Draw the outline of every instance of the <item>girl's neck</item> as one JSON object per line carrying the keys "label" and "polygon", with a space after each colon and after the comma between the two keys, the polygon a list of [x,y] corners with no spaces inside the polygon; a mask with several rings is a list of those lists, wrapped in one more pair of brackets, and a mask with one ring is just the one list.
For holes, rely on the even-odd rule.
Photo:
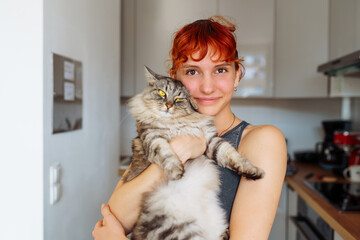
{"label": "girl's neck", "polygon": [[236,116],[232,113],[231,109],[228,109],[228,110],[220,112],[219,114],[215,116],[214,123],[215,126],[218,130],[218,134],[221,135],[228,131],[234,127],[239,123],[239,119],[235,117]]}

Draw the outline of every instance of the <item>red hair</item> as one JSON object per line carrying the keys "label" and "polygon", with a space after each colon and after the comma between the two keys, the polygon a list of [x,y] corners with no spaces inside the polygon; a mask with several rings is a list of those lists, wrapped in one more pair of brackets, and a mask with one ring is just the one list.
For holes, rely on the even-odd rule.
{"label": "red hair", "polygon": [[[195,61],[201,61],[207,54],[209,48],[213,50],[212,56],[210,57],[218,56],[217,61],[235,62],[235,66],[236,70],[241,68],[240,80],[244,74],[244,66],[240,63],[244,60],[238,58],[236,47],[235,25],[224,18],[219,16],[213,16],[208,19],[198,20],[185,26],[176,33],[173,43],[173,47],[171,51],[171,56],[172,66],[169,73],[174,76],[180,65],[188,61],[188,57]],[[195,53],[199,53],[199,57],[195,59],[194,56]]]}

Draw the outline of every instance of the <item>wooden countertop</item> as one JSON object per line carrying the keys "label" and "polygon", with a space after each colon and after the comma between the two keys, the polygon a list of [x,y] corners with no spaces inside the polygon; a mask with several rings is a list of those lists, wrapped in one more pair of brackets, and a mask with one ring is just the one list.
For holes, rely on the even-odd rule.
{"label": "wooden countertop", "polygon": [[[307,204],[313,208],[315,212],[325,220],[343,239],[356,240],[360,240],[360,213],[341,213],[334,207],[323,198],[315,192],[304,183],[304,180],[311,181],[321,181],[315,176],[318,174],[325,176],[335,176],[331,171],[323,169],[319,165],[300,163],[291,163],[291,165],[295,165],[299,171],[295,175],[291,176],[286,176],[285,180],[288,184],[291,187],[304,199]],[[343,179],[338,177],[336,181],[339,182],[347,182]],[[312,177],[307,179],[305,178],[309,173],[313,173]]]}

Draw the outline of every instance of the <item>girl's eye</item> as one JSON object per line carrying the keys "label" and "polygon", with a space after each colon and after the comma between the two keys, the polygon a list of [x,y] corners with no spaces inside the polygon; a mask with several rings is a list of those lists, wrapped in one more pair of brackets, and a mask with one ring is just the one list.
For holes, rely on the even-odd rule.
{"label": "girl's eye", "polygon": [[219,68],[219,70],[218,68],[216,72],[219,73],[223,73],[227,72],[227,69],[223,68]]}
{"label": "girl's eye", "polygon": [[158,90],[158,92],[161,97],[165,97],[166,95],[166,93],[164,91],[160,90]]}
{"label": "girl's eye", "polygon": [[182,101],[184,99],[182,98],[176,98],[175,101],[176,102]]}
{"label": "girl's eye", "polygon": [[188,70],[186,72],[187,75],[196,75],[198,72],[196,70],[192,69]]}

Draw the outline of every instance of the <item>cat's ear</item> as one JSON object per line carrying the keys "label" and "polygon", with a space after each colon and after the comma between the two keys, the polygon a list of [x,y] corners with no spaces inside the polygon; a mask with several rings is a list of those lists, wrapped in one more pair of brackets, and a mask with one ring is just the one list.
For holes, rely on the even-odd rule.
{"label": "cat's ear", "polygon": [[198,107],[196,103],[193,99],[189,98],[190,100],[190,102],[191,106],[195,109],[193,110],[198,110]]}
{"label": "cat's ear", "polygon": [[151,70],[151,69],[146,66],[144,66],[145,68],[145,75],[146,79],[150,86],[153,86],[158,79],[157,76],[158,75]]}

